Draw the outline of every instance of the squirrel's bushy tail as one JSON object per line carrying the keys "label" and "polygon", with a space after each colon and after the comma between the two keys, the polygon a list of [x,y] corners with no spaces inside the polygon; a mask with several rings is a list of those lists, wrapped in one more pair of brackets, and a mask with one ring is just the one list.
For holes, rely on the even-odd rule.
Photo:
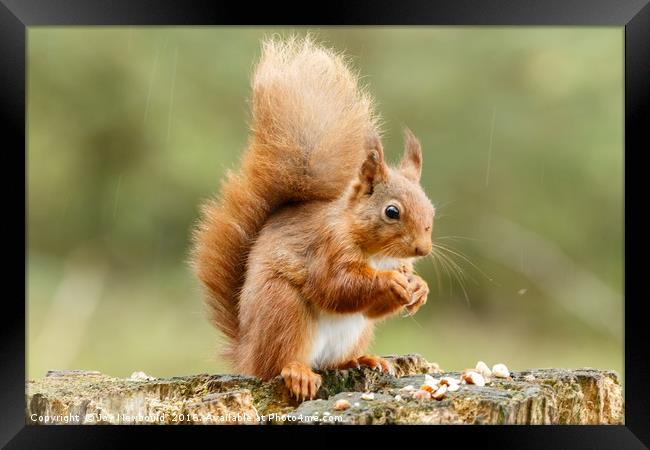
{"label": "squirrel's bushy tail", "polygon": [[266,40],[263,45],[261,58],[253,74],[251,106],[252,112],[251,135],[239,172],[229,172],[223,183],[220,196],[204,205],[201,218],[194,236],[193,263],[199,277],[207,289],[207,299],[212,321],[231,340],[238,341],[238,296],[244,281],[246,261],[251,245],[269,216],[284,203],[334,199],[338,197],[357,173],[366,155],[366,143],[370,134],[377,133],[377,119],[373,111],[372,99],[359,84],[358,76],[349,69],[344,58],[332,50],[316,45],[311,37],[301,38],[294,37],[284,40]]}

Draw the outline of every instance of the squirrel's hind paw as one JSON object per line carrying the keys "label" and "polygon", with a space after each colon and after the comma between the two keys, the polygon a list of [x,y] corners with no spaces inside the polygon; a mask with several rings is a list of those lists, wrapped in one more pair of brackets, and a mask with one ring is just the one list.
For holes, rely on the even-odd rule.
{"label": "squirrel's hind paw", "polygon": [[315,373],[306,365],[298,361],[294,361],[287,364],[281,371],[281,375],[292,396],[301,401],[308,398],[313,399],[320,387],[322,382],[321,376]]}
{"label": "squirrel's hind paw", "polygon": [[379,370],[383,372],[391,375],[395,375],[395,370],[392,364],[387,360],[379,356],[364,355],[356,359],[357,363],[363,366],[370,367],[368,368]]}

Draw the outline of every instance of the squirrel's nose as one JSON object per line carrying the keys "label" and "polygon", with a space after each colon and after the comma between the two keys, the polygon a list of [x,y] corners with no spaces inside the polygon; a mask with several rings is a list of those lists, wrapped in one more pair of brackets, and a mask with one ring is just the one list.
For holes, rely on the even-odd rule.
{"label": "squirrel's nose", "polygon": [[431,242],[427,242],[429,243],[419,243],[415,245],[415,251],[416,255],[421,256],[425,256],[429,254],[432,250],[432,246]]}

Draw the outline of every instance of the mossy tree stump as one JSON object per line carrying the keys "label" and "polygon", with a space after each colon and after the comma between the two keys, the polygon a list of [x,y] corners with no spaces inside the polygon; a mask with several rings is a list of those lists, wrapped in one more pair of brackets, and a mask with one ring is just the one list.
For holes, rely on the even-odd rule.
{"label": "mossy tree stump", "polygon": [[[417,388],[424,382],[424,373],[435,373],[437,377],[446,376],[459,377],[458,372],[442,372],[417,354],[390,358],[396,369],[396,377],[368,369],[322,371],[323,382],[318,399],[301,402],[291,398],[280,377],[264,382],[252,377],[232,375],[199,375],[161,379],[148,377],[114,378],[97,372],[79,371],[50,371],[45,378],[27,381],[26,420],[28,424],[233,424],[296,424],[300,423],[321,424],[579,424],[621,424],[623,420],[623,400],[621,386],[616,372],[591,369],[535,369],[511,373],[511,380],[494,378],[487,386],[462,385],[458,391],[448,393],[443,400],[419,400],[403,394],[402,388],[411,385]],[[335,411],[333,405],[339,399],[347,399],[352,406],[344,411]],[[373,400],[362,399],[362,393],[374,392]]]}

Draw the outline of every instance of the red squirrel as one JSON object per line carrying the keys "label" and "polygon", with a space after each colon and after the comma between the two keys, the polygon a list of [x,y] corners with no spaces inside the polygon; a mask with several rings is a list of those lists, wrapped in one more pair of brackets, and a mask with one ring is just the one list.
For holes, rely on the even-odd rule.
{"label": "red squirrel", "polygon": [[412,315],[426,302],[429,290],[425,281],[413,272],[412,262],[432,251],[431,232],[436,211],[419,183],[423,156],[419,140],[406,128],[404,157],[395,168],[385,163],[373,101],[340,53],[316,44],[311,37],[263,41],[261,58],[252,76],[251,135],[238,172],[228,172],[218,197],[204,204],[194,236],[192,264],[206,291],[206,302],[213,322],[231,342],[224,352],[237,371],[266,379],[281,375],[293,396],[314,399],[322,380],[314,370],[367,366],[393,374],[391,364],[381,357],[364,354],[377,322],[405,309]]}

